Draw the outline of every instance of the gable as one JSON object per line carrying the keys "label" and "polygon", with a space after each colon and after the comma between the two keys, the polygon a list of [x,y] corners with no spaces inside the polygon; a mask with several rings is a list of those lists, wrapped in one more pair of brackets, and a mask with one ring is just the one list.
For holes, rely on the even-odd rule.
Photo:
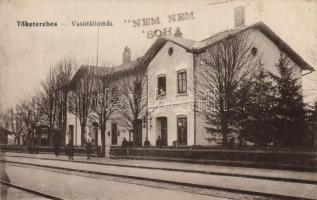
{"label": "gable", "polygon": [[312,67],[298,54],[288,45],[279,37],[267,26],[263,22],[259,22],[248,26],[243,26],[228,30],[215,34],[208,38],[204,40],[196,42],[195,41],[171,36],[165,36],[158,38],[150,48],[145,54],[144,56],[146,60],[150,60],[154,58],[156,54],[165,44],[165,43],[170,42],[184,49],[189,52],[194,53],[200,53],[204,51],[211,46],[229,36],[240,34],[246,31],[255,30],[259,30],[277,46],[281,51],[285,53],[303,70],[307,70],[314,71],[314,68]]}
{"label": "gable", "polygon": [[[154,69],[152,68],[159,68],[155,70],[158,74],[160,70],[163,73],[169,68],[173,67],[175,71],[176,70],[182,66],[185,67],[193,66],[193,57],[192,53],[188,52],[183,48],[173,43],[168,41],[164,45],[157,53],[154,58],[153,58],[149,64],[148,69],[153,71]],[[169,49],[172,49],[172,55],[169,55]]]}
{"label": "gable", "polygon": [[288,56],[290,63],[291,66],[295,66],[295,74],[296,78],[300,78],[303,70],[295,61],[294,58],[289,55],[288,52],[283,51],[279,46],[260,30],[258,29],[250,29],[248,32],[248,36],[252,45],[258,49],[257,57],[258,56],[260,56],[262,61],[264,65],[264,68],[275,74],[279,73],[278,72],[276,66],[279,60],[281,52]]}

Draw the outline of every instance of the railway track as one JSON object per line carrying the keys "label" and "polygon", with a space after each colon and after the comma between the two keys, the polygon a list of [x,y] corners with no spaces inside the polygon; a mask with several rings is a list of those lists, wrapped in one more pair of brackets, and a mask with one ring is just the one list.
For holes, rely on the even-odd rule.
{"label": "railway track", "polygon": [[11,183],[1,180],[0,179],[0,183],[3,185],[10,187],[27,192],[33,194],[37,196],[42,197],[49,199],[59,200],[63,200],[65,199],[58,196],[54,195],[53,195],[43,192],[37,190],[31,189],[30,188],[15,184]]}
{"label": "railway track", "polygon": [[[227,188],[223,188],[203,185],[192,184],[188,183],[184,183],[165,180],[159,180],[157,179],[140,177],[108,173],[93,171],[77,169],[68,169],[70,168],[51,166],[38,164],[13,161],[4,161],[0,160],[1,162],[5,162],[9,164],[13,164],[13,165],[17,164],[21,166],[29,166],[37,167],[41,169],[57,170],[56,172],[70,174],[74,175],[74,173],[81,174],[81,175],[86,174],[102,176],[107,176],[119,178],[126,179],[141,181],[145,181],[159,183],[163,184],[178,185],[182,187],[189,187],[202,189],[209,190],[215,190],[223,192],[232,193],[240,195],[246,195],[250,197],[254,197],[257,199],[309,199],[307,198],[302,198],[287,196],[272,194],[257,192],[247,191]],[[167,189],[160,186],[151,186],[144,184],[136,183],[132,184],[137,184],[145,186],[160,188]],[[207,195],[209,196],[227,198],[229,197],[213,195]],[[61,198],[52,196],[52,199],[63,199]],[[230,199],[240,199],[242,198],[228,198]]]}
{"label": "railway track", "polygon": [[[199,194],[200,195],[214,197],[218,199],[230,199],[234,200],[245,199],[243,198],[235,198],[227,196],[219,195],[213,195],[206,193],[198,191],[200,189],[196,188],[195,190],[190,189],[190,191],[184,186],[182,186],[182,189],[170,187],[171,185],[160,182],[161,184],[147,182],[136,180],[134,180],[130,178],[113,176],[114,177],[109,180],[112,181],[121,182],[123,183],[137,185],[166,190],[173,190],[177,191],[181,190],[182,192],[189,193]],[[72,175],[79,176],[87,178],[95,178],[102,179],[107,176],[112,177],[111,175],[103,175],[105,176],[95,175],[90,173],[84,172],[80,172],[72,170],[64,170],[55,168],[47,167],[40,167],[32,165],[26,164],[22,164],[12,163],[8,162],[7,165],[24,168],[35,168],[39,170],[42,170],[56,173],[66,175]],[[39,192],[39,196],[41,196],[50,199],[69,199],[67,198],[63,198],[48,194]],[[38,191],[24,187],[15,185],[13,184],[14,187],[37,195]],[[11,183],[6,183],[9,187]],[[48,196],[43,196],[46,195]]]}
{"label": "railway track", "polygon": [[277,181],[290,182],[297,183],[312,184],[317,185],[317,181],[313,180],[296,179],[292,178],[287,178],[264,176],[260,176],[244,174],[227,173],[208,171],[197,170],[197,169],[193,170],[179,169],[162,167],[144,166],[132,165],[122,164],[104,163],[89,161],[91,162],[85,162],[74,160],[56,159],[55,157],[54,159],[48,158],[38,158],[30,156],[26,157],[27,156],[6,156],[9,157],[16,157],[36,159],[43,160],[53,160],[57,161],[70,162],[81,163],[98,165],[111,166],[125,167],[132,168],[150,169],[157,170],[172,171],[179,172],[196,173],[210,175],[230,176],[235,177],[250,178],[262,180],[268,180]]}

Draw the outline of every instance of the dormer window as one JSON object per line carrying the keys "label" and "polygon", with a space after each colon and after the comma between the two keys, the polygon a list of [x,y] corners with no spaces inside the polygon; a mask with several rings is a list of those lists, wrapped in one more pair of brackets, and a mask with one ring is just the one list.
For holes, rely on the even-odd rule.
{"label": "dormer window", "polygon": [[166,96],[166,76],[164,75],[162,75],[158,77],[158,88],[157,86],[158,90],[158,94],[159,98],[161,96]]}

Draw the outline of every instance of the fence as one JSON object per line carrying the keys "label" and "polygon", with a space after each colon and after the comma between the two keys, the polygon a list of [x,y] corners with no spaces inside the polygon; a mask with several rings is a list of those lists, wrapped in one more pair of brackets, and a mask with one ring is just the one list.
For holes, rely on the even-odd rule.
{"label": "fence", "polygon": [[125,148],[113,146],[110,149],[111,158],[140,159],[145,159],[167,161],[187,162],[191,163],[231,165],[237,166],[254,167],[274,168],[291,169],[302,170],[317,171],[317,153],[313,152],[270,150],[225,149],[194,149],[186,148],[182,149],[162,148]]}
{"label": "fence", "polygon": [[[28,153],[54,153],[54,147],[48,146],[39,146],[35,148],[33,148],[26,146],[5,145],[4,145],[0,145],[0,150],[3,151],[11,152]],[[74,146],[73,149],[75,155],[86,155],[86,148],[82,146]],[[97,156],[100,156],[101,154],[101,148],[102,147],[98,146],[99,147],[93,146],[92,153],[92,155],[95,155],[97,152]],[[59,148],[59,153],[61,154],[65,154],[66,147],[62,146],[60,147]]]}

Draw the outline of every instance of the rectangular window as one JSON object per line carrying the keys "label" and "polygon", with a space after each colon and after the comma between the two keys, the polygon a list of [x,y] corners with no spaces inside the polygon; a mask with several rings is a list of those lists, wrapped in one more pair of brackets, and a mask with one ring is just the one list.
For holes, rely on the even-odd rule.
{"label": "rectangular window", "polygon": [[178,91],[179,95],[181,93],[186,93],[187,91],[187,75],[186,71],[182,71],[177,73],[177,79]]}
{"label": "rectangular window", "polygon": [[159,76],[158,79],[158,96],[166,96],[166,76]]}
{"label": "rectangular window", "polygon": [[177,118],[177,127],[178,139],[178,143],[181,145],[187,145],[187,117],[181,117]]}

